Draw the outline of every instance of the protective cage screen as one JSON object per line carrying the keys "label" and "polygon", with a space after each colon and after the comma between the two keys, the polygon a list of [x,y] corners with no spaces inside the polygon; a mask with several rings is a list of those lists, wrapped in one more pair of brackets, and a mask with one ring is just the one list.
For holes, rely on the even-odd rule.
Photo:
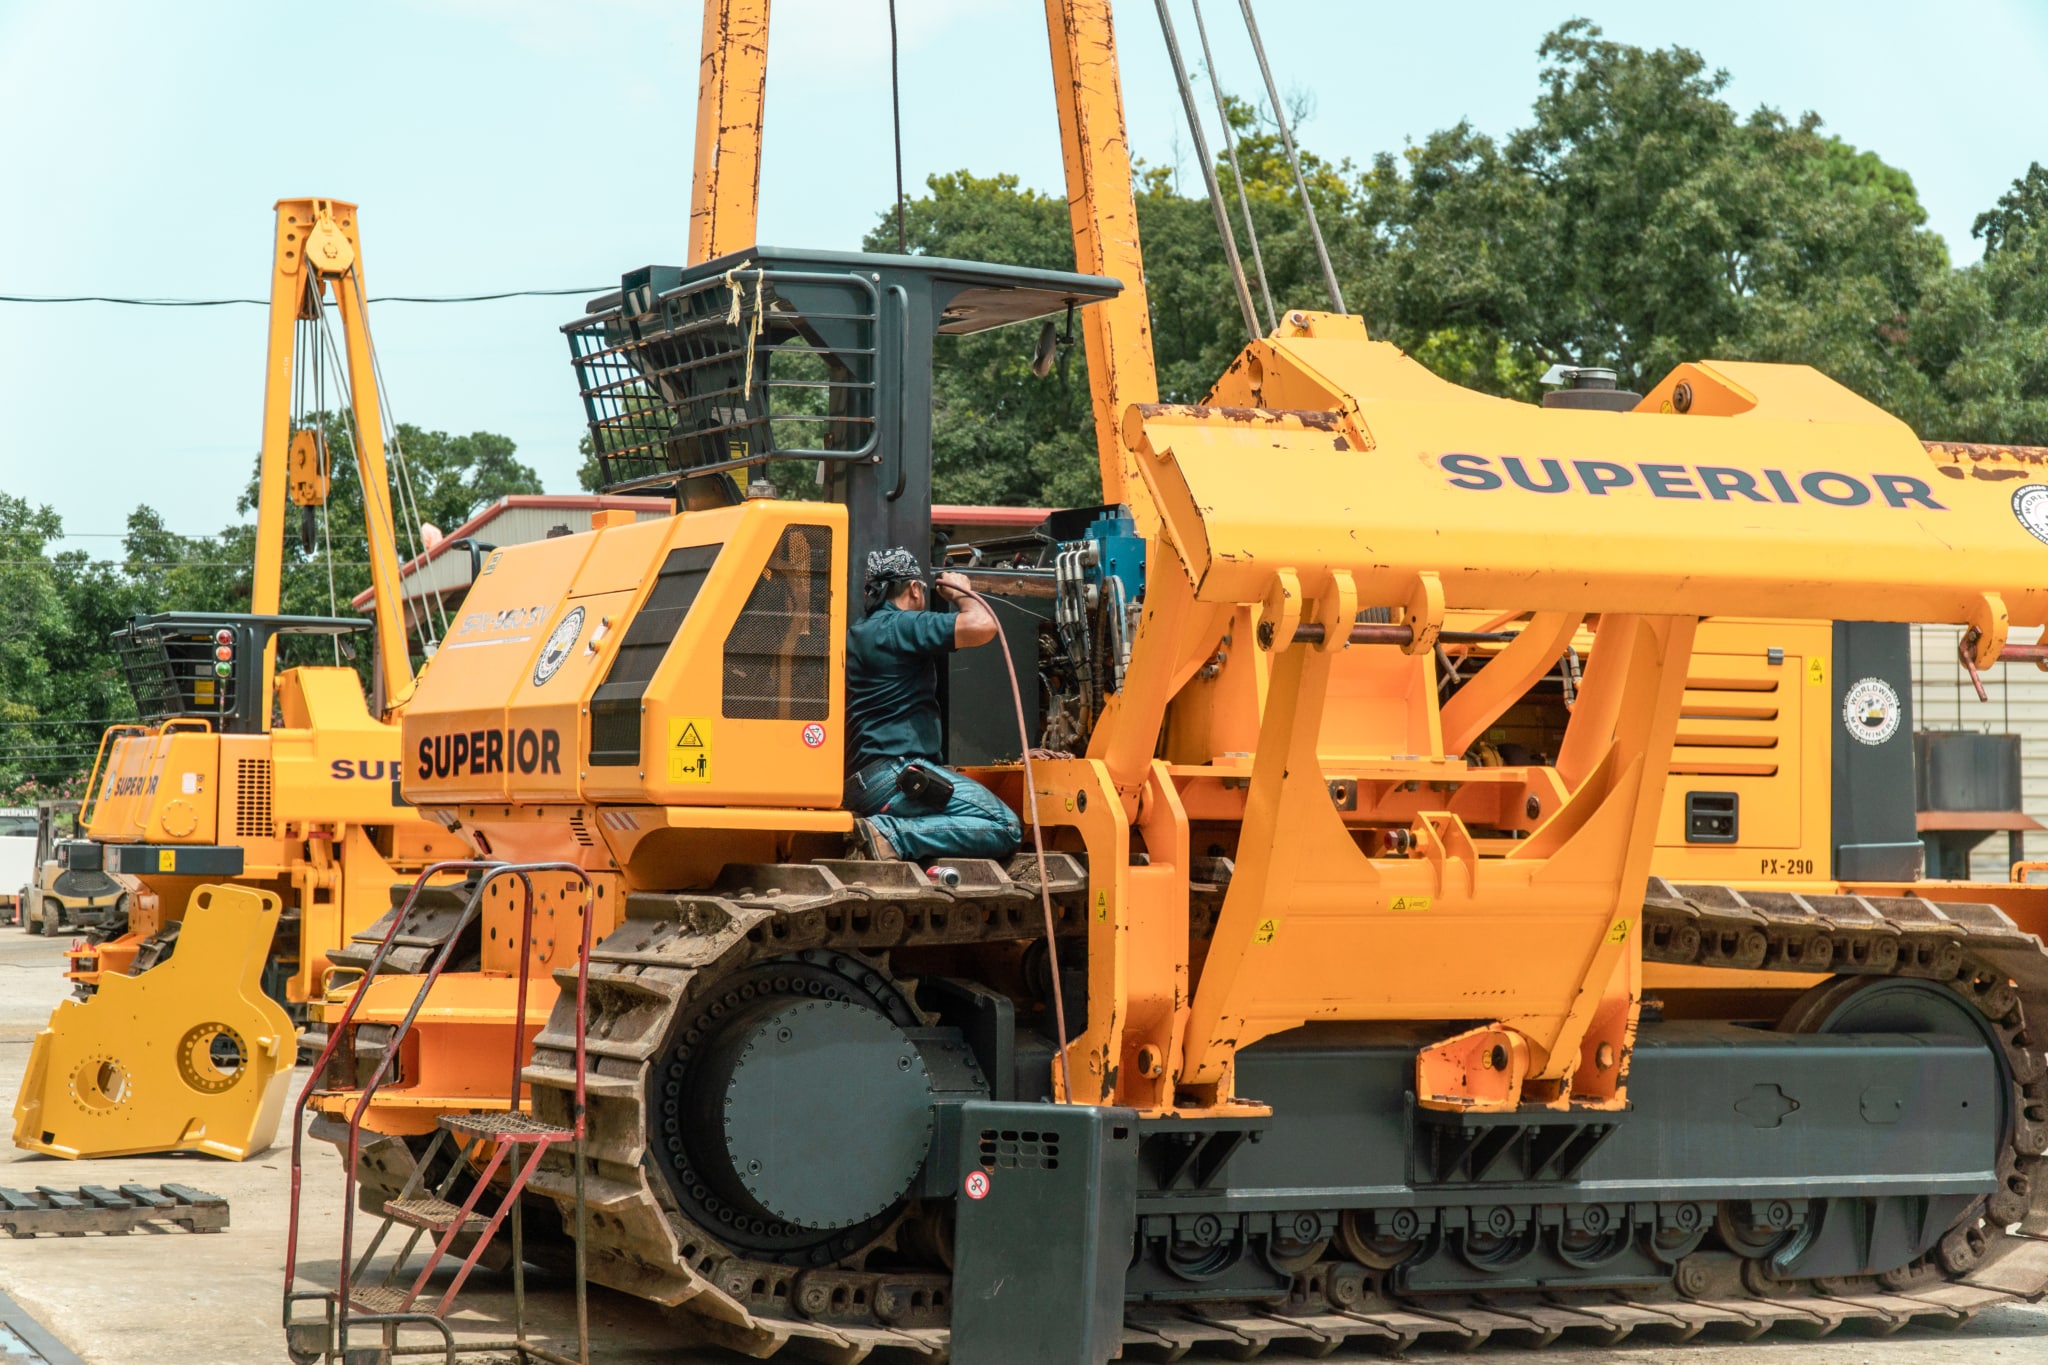
{"label": "protective cage screen", "polygon": [[877,341],[879,297],[872,281],[854,273],[777,271],[744,267],[655,295],[653,286],[623,291],[619,305],[565,326],[604,486],[644,487],[677,473],[708,474],[781,459],[838,462],[869,458],[877,448]]}

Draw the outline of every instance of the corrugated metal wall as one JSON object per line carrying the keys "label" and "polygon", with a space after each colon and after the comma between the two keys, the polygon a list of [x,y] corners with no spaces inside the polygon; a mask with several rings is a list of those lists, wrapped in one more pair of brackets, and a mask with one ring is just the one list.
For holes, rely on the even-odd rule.
{"label": "corrugated metal wall", "polygon": [[[2031,664],[2000,664],[1982,676],[1988,700],[1979,701],[1956,652],[1961,632],[1957,626],[1912,626],[1914,716],[1916,729],[2020,735],[2023,803],[2026,813],[2048,824],[2048,673]],[[1988,836],[1973,853],[1971,875],[1977,879],[2006,879],[2007,836],[2001,833]],[[2025,834],[2025,856],[2030,859],[2048,858],[2048,831]],[[2031,642],[2035,632],[2014,631],[2013,642]]]}

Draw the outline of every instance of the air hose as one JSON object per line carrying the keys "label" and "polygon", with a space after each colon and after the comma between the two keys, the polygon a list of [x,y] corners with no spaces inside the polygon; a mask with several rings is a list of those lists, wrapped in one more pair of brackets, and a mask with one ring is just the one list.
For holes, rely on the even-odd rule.
{"label": "air hose", "polygon": [[1042,832],[1037,816],[1035,783],[1032,764],[1032,746],[1015,664],[999,614],[987,599],[969,587],[952,590],[980,604],[990,614],[1005,663],[1018,727],[1023,768],[1024,803],[1030,805],[1030,825],[1045,925],[1048,962],[1054,1013],[1056,1050],[1063,1102],[1074,1102],[1067,1051],[1068,1038],[1057,946],[1055,916],[1050,896],[1049,881]]}

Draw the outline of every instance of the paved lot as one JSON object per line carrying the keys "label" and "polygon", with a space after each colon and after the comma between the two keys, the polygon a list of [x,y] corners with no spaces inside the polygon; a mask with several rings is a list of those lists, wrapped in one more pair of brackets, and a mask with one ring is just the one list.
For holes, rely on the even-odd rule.
{"label": "paved lot", "polygon": [[[5,1147],[0,1149],[0,1187],[179,1182],[221,1194],[231,1201],[233,1226],[222,1234],[140,1233],[119,1237],[0,1239],[0,1290],[88,1365],[277,1365],[285,1359],[278,1320],[288,1187],[288,1153],[282,1146],[240,1165],[203,1158],[130,1158],[70,1164]],[[1710,1342],[1597,1350],[1559,1345],[1541,1353],[1543,1365],[1673,1361],[1696,1365],[1888,1365],[1939,1360],[1960,1364],[2048,1365],[2048,1307],[1996,1310],[1955,1331],[1917,1329],[1884,1339],[1850,1334],[1815,1342],[1779,1338],[1746,1345]],[[58,970],[63,944],[0,928],[0,1112],[11,1134],[13,1101],[34,1035],[65,991]],[[636,1300],[592,1289],[592,1326],[601,1365],[738,1365],[738,1357],[688,1343],[687,1326]],[[339,1240],[340,1165],[325,1144],[308,1144],[305,1255],[311,1268],[330,1281]],[[479,1271],[461,1321],[480,1338],[504,1334],[511,1309],[505,1280]],[[536,1322],[543,1335],[567,1326],[568,1292],[534,1272]],[[0,1324],[0,1364],[22,1360]],[[1512,1347],[1483,1352],[1496,1361],[1530,1358]],[[1417,1353],[1417,1362],[1470,1359]]]}

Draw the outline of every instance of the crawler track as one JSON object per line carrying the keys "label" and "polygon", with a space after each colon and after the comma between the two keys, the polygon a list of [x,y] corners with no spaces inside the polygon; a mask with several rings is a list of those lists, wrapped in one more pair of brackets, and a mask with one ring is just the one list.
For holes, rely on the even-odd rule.
{"label": "crawler track", "polygon": [[[1642,916],[1646,960],[1733,969],[1919,978],[1948,986],[1992,1023],[2013,1078],[2013,1137],[1999,1164],[2006,1184],[1918,1263],[1879,1278],[1771,1283],[1730,1253],[1698,1252],[1678,1262],[1671,1285],[1639,1294],[1602,1290],[1455,1296],[1400,1296],[1378,1271],[1328,1258],[1297,1274],[1288,1301],[1134,1309],[1126,1316],[1125,1355],[1172,1359],[1191,1350],[1247,1358],[1269,1347],[1316,1355],[1350,1345],[1397,1352],[1412,1347],[1470,1349],[1492,1340],[1539,1346],[1566,1336],[1590,1343],[1685,1340],[1706,1331],[1746,1338],[1776,1330],[1816,1337],[1851,1323],[1882,1334],[1915,1323],[1957,1324],[1991,1305],[2038,1299],[2048,1288],[2048,1179],[2039,1178],[2048,1140],[2048,1079],[2027,1018],[2048,1018],[2048,952],[1993,907],[1917,899],[1745,892],[1651,880]],[[1043,934],[1033,865],[1022,859],[1010,865],[961,861],[962,885],[940,889],[911,865],[837,862],[734,868],[706,894],[632,897],[626,922],[594,950],[590,970],[588,1198],[592,1278],[639,1296],[688,1308],[710,1338],[757,1357],[796,1341],[806,1354],[854,1363],[878,1348],[945,1356],[944,1274],[864,1271],[859,1256],[816,1270],[747,1259],[681,1213],[653,1163],[649,1081],[681,1010],[716,1009],[734,974],[753,962],[814,950],[869,956],[902,947],[1035,939]],[[560,1006],[538,1039],[528,1076],[540,1114],[566,1119],[573,1086],[571,1012]],[[1050,881],[1062,933],[1082,933],[1086,877],[1076,859],[1051,855]],[[575,1190],[566,1151],[532,1185],[567,1211]],[[1220,898],[1221,886],[1197,887],[1198,910]]]}

